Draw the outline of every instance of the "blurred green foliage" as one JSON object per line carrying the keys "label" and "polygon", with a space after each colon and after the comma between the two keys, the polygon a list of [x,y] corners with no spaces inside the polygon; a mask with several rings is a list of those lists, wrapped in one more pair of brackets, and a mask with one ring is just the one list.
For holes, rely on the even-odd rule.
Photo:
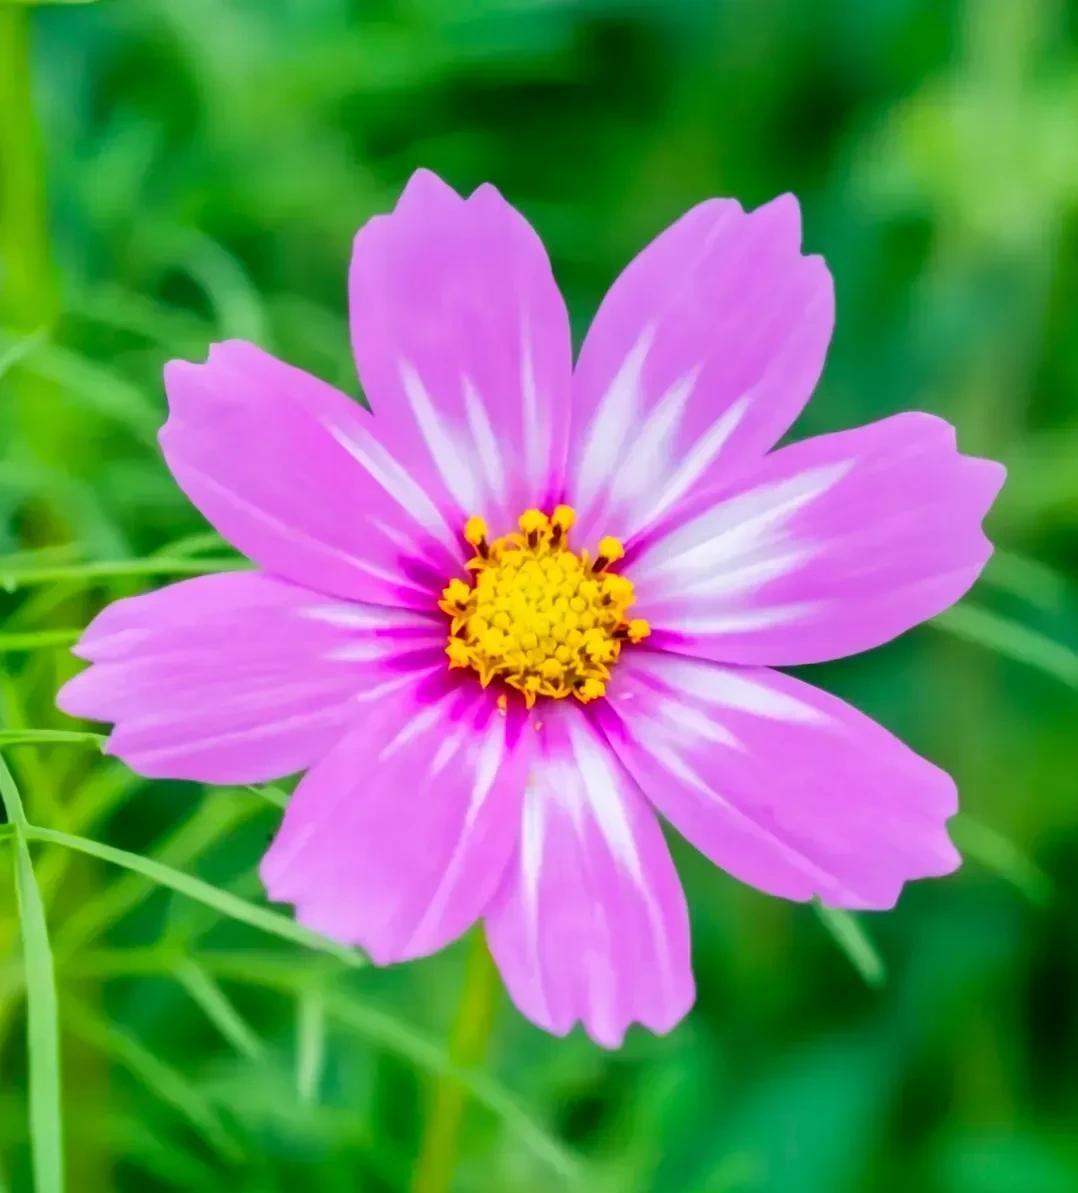
{"label": "blurred green foliage", "polygon": [[56,1163],[51,968],[59,991],[68,1187],[77,1193],[199,1189],[201,1193],[392,1193],[409,1188],[432,1077],[442,1071],[468,948],[387,972],[321,948],[262,903],[255,870],[283,797],[137,780],[51,709],[74,631],[106,600],[226,557],[170,480],[152,440],[163,415],[161,364],[227,336],[245,336],[355,392],[345,326],[344,281],[351,235],[423,163],[464,189],[492,179],[534,222],[548,244],[580,334],[605,287],[634,250],[697,199],[729,193],[752,205],[792,189],[804,203],[807,247],[825,254],[835,275],[840,319],[826,375],[798,433],[815,433],[918,407],[953,419],[963,448],[1004,459],[1011,475],[989,527],[1001,550],[967,604],[880,651],[810,672],[957,775],[966,810],[955,831],[969,862],[956,877],[913,887],[886,917],[821,917],[744,889],[677,844],[693,912],[699,1006],[669,1038],[634,1033],[619,1054],[543,1036],[501,1002],[486,1063],[462,1076],[469,1102],[454,1189],[525,1193],[574,1188],[627,1193],[1067,1193],[1078,1187],[1078,813],[1075,719],[1078,528],[1078,7],[1061,0],[106,0],[96,5],[0,6],[0,391],[0,648],[8,820],[0,830],[0,1190],[31,1190],[31,1122],[41,1193],[53,1193]]}

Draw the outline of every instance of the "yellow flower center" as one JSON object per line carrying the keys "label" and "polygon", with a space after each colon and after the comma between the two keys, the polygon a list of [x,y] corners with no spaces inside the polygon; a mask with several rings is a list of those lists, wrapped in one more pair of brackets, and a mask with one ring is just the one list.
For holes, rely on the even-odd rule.
{"label": "yellow flower center", "polygon": [[467,565],[473,583],[454,578],[443,591],[439,606],[452,620],[446,652],[450,668],[473,668],[484,687],[496,679],[522,693],[529,709],[540,695],[560,699],[572,695],[585,704],[604,695],[611,669],[625,642],[638,643],[651,632],[646,620],[626,617],[636,597],[629,579],[608,569],[625,555],[621,541],[607,536],[600,541],[596,558],[570,549],[568,539],[576,514],[570,506],[558,505],[550,516],[529,508],[519,518],[519,531],[488,542],[487,526],[478,516],[468,520],[463,536],[476,552]]}

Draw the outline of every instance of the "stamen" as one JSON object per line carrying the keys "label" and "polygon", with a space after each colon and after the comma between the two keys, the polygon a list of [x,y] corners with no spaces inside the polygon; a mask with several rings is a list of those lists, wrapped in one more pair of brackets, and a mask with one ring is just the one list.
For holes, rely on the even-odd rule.
{"label": "stamen", "polygon": [[[485,688],[496,680],[520,692],[530,709],[542,695],[557,699],[572,696],[584,703],[601,698],[623,646],[641,641],[651,632],[646,620],[625,616],[636,596],[628,578],[606,570],[625,555],[621,541],[611,537],[602,538],[594,563],[586,552],[571,551],[567,539],[577,517],[572,507],[559,504],[549,517],[540,509],[527,509],[518,520],[519,530],[490,542],[486,524],[479,516],[468,519],[463,537],[477,552],[467,563],[471,584],[455,577],[444,589],[438,606],[450,618],[450,635],[446,648],[450,668],[472,668]],[[499,695],[499,707],[505,710],[505,690]]]}
{"label": "stamen", "polygon": [[574,524],[576,518],[575,511],[572,507],[565,505],[557,505],[551,517],[552,541],[557,544],[569,531]]}
{"label": "stamen", "polygon": [[609,565],[624,557],[624,548],[620,540],[610,536],[606,536],[600,540],[598,549],[599,553],[593,566],[596,572],[604,571]]}
{"label": "stamen", "polygon": [[489,554],[487,543],[488,532],[486,522],[480,517],[474,516],[469,518],[465,526],[463,536],[467,542],[475,548],[480,556],[485,559]]}

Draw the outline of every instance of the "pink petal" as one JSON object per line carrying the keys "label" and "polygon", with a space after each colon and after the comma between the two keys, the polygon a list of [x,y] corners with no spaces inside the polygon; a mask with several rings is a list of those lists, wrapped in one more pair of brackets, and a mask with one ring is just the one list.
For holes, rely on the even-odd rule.
{"label": "pink petal", "polygon": [[471,683],[454,687],[441,666],[418,683],[408,684],[371,709],[365,721],[305,776],[290,803],[281,828],[261,866],[270,899],[294,903],[299,921],[337,940],[364,948],[379,965],[432,953],[465,931],[477,918],[495,890],[511,854],[519,827],[521,794],[525,780],[520,717],[499,712],[492,694]]}
{"label": "pink petal", "polygon": [[683,893],[657,822],[621,766],[580,709],[560,706],[543,710],[524,803],[520,844],[513,866],[486,917],[489,945],[515,1004],[535,1023],[556,1034],[565,1034],[579,1019],[593,1039],[605,1047],[617,1047],[631,1022],[639,1022],[659,1033],[671,1029],[694,1002],[687,913]]}
{"label": "pink petal", "polygon": [[62,688],[57,703],[69,715],[117,723],[106,749],[141,774],[218,783],[257,782],[292,773],[316,761],[362,714],[363,701],[402,681],[417,667],[438,657],[445,637],[438,621],[415,613],[341,602],[256,573],[233,573],[201,577],[109,605],[89,626],[75,651],[94,663]]}
{"label": "pink petal", "polygon": [[428,170],[414,174],[392,214],[369,220],[356,237],[349,282],[353,345],[361,381],[373,408],[377,433],[411,474],[422,478],[438,505],[459,526],[473,513],[487,518],[495,535],[515,526],[517,517],[527,506],[549,507],[560,490],[568,419],[571,349],[567,313],[541,242],[529,224],[488,184],[464,200]]}
{"label": "pink petal", "polygon": [[244,342],[215,344],[203,366],[174,360],[164,370],[171,415],[159,437],[169,466],[187,496],[225,537],[268,571],[326,593],[375,603],[433,608],[433,591],[460,567],[459,527],[449,528],[423,489],[424,475],[410,476],[382,445],[370,414],[334,388]]}
{"label": "pink petal", "polygon": [[731,479],[773,446],[802,410],[821,372],[833,324],[833,285],[822,259],[800,255],[800,211],[793,195],[785,195],[748,214],[732,199],[712,199],[693,208],[640,253],[615,282],[601,306],[584,343],[574,378],[574,417],[567,496],[579,509],[581,542],[609,533],[628,539],[720,475]]}
{"label": "pink petal", "polygon": [[859,428],[804,441],[774,452],[739,485],[704,498],[684,520],[673,519],[641,547],[627,569],[636,585],[638,613],[652,622],[654,646],[731,663],[800,664],[836,658],[877,646],[955,603],[975,581],[993,549],[979,526],[1003,481],[1004,469],[996,462],[958,455],[951,425],[927,414],[909,412]]}
{"label": "pink petal", "polygon": [[905,881],[950,873],[960,862],[944,824],[958,810],[954,784],[948,775],[917,755],[877,724],[833,696],[770,669],[729,667],[650,651],[636,651],[620,660],[607,700],[598,707],[603,727],[622,761],[656,807],[705,855],[737,878],[770,893],[801,901],[817,895],[831,906],[882,910],[893,906]]}

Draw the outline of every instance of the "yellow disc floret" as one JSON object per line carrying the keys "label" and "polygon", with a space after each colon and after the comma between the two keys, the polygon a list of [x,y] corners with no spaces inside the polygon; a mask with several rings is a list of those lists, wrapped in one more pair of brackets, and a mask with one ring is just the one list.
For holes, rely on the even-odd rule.
{"label": "yellow disc floret", "polygon": [[469,518],[462,536],[477,554],[466,563],[472,583],[453,578],[443,591],[439,607],[450,617],[450,634],[446,650],[450,668],[472,668],[485,687],[496,680],[520,691],[530,708],[539,696],[558,698],[573,696],[585,704],[604,695],[611,668],[625,643],[638,643],[651,633],[646,620],[626,616],[635,599],[633,584],[624,576],[607,570],[625,554],[622,542],[609,536],[601,539],[597,558],[571,550],[567,541],[576,516],[572,507],[559,504],[549,516],[538,509],[528,509],[518,519],[519,531],[490,541],[485,521],[477,517]]}

